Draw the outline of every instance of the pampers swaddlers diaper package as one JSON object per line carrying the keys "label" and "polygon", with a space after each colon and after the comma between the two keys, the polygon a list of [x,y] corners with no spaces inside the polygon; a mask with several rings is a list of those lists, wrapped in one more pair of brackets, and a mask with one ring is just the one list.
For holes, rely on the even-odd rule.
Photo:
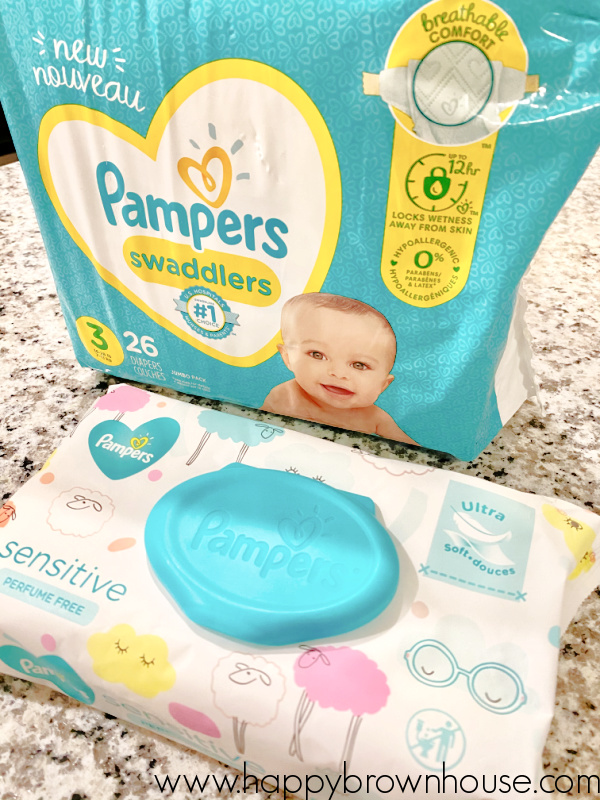
{"label": "pampers swaddlers diaper package", "polygon": [[260,3],[253,0],[161,3],[34,0],[26,6],[0,0],[0,93],[40,223],[77,357],[83,364],[121,376],[444,450],[466,460],[476,456],[533,390],[519,282],[544,233],[594,153],[599,138],[598,3],[528,2],[378,0]]}

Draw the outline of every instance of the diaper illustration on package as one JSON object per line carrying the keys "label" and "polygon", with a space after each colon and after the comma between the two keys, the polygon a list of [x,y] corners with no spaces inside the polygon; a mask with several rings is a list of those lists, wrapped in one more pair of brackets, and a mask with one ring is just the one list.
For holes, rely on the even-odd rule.
{"label": "diaper illustration on package", "polygon": [[[446,452],[466,461],[475,458],[536,389],[520,282],[545,233],[597,149],[600,91],[596,81],[600,12],[593,2],[574,17],[556,0],[373,0],[373,4],[308,3],[298,0],[273,5],[225,0],[190,5],[186,0],[129,0],[132,24],[123,21],[118,1],[105,0],[102,14],[73,0],[62,0],[59,26],[52,0],[31,0],[31,15],[0,1],[0,95],[41,226],[77,360],[87,367],[205,397]],[[317,331],[308,303],[318,293],[356,306]],[[106,401],[125,421],[139,400],[124,394]],[[303,327],[286,318],[287,303],[306,296]],[[388,334],[376,336],[375,313],[387,322]],[[373,310],[359,317],[359,305]]]}
{"label": "diaper illustration on package", "polygon": [[[435,0],[415,13],[402,27],[390,49],[384,70],[379,75],[363,74],[363,85],[366,94],[379,94],[402,127],[420,140],[433,144],[459,146],[473,143],[494,134],[503,125],[527,91],[535,91],[539,86],[539,76],[526,76],[527,57],[525,48],[513,20],[498,5],[485,1],[459,6],[443,1]],[[425,192],[431,200],[447,194],[447,179],[433,175]]]}
{"label": "diaper illustration on package", "polygon": [[[384,284],[398,299],[424,309],[448,302],[465,288],[469,275],[499,128],[506,124],[527,91],[535,91],[539,86],[538,76],[527,77],[527,51],[513,20],[501,8],[485,0],[466,6],[442,0],[435,0],[415,13],[401,28],[391,46],[382,73],[362,75],[365,94],[380,94],[397,122],[394,137],[386,229],[381,267]],[[412,220],[429,222],[418,230],[442,232],[444,236],[414,236]]]}

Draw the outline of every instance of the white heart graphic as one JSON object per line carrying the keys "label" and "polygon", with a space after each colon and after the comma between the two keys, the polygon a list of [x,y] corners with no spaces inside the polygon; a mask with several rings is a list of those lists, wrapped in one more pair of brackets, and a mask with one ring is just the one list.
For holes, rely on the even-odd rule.
{"label": "white heart graphic", "polygon": [[[206,65],[189,74],[163,99],[145,138],[104,114],[78,106],[61,106],[50,111],[40,129],[40,162],[47,190],[65,226],[103,277],[156,321],[192,345],[227,363],[259,364],[275,352],[282,304],[292,295],[320,289],[334,254],[341,216],[341,187],[335,150],[325,123],[310,99],[292,80],[263,64],[232,60]],[[245,265],[260,262],[272,279],[274,302],[258,294],[259,283],[243,274],[243,292],[229,285],[223,295],[238,321],[235,336],[209,340],[190,328],[176,303],[183,288],[149,281],[147,261],[140,269],[132,263],[130,241],[139,236],[173,243],[197,259],[196,271],[216,261],[216,270],[202,273],[220,279],[220,261],[225,265],[225,276],[238,271],[239,257]],[[223,285],[190,279],[184,287],[205,286],[219,295]],[[200,237],[210,226],[207,214],[198,212],[199,203],[213,216],[214,230]],[[222,165],[227,158],[232,166],[229,182]],[[162,211],[172,203],[185,212]],[[216,149],[225,156],[202,158]],[[166,260],[160,278],[168,274]],[[262,307],[253,307],[255,297]]]}

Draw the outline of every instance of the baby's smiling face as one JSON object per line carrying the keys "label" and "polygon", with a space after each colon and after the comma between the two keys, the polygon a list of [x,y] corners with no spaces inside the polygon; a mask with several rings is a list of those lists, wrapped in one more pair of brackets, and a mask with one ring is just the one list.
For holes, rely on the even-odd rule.
{"label": "baby's smiling face", "polygon": [[389,374],[395,358],[395,338],[392,331],[373,314],[362,315],[330,308],[305,306],[290,312],[282,328],[284,343],[279,349],[286,366],[294,373],[296,381],[303,391],[319,404],[339,409],[365,408],[372,405],[393,380],[393,376]]}

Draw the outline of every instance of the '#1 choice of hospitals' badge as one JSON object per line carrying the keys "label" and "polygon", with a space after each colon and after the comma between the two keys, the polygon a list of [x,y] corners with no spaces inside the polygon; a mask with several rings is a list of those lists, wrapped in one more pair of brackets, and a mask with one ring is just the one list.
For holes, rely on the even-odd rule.
{"label": "'#1 choice of hospitals' badge", "polygon": [[400,29],[390,48],[383,70],[378,74],[363,73],[363,88],[366,95],[380,95],[396,120],[381,265],[382,281],[394,296],[411,305],[427,309],[447,302],[460,294],[468,279],[497,136],[525,94],[538,89],[538,76],[527,76],[528,55],[513,20],[499,7],[485,0],[464,3],[460,0],[436,0],[418,10]]}
{"label": "'#1 choice of hospitals' badge", "polygon": [[228,304],[217,294],[211,290],[204,287],[195,286],[187,289],[182,293],[179,299],[175,301],[176,307],[192,330],[209,339],[221,339],[231,335],[234,326],[238,326],[238,314],[232,312]]}

